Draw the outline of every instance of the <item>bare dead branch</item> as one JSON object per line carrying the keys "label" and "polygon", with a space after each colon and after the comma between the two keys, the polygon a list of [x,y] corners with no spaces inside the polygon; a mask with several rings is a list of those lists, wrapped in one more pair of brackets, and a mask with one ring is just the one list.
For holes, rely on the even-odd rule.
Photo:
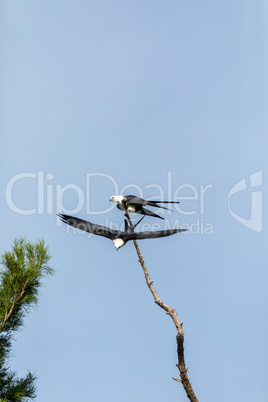
{"label": "bare dead branch", "polygon": [[[176,366],[179,368],[181,380],[176,378],[172,377],[175,381],[181,382],[190,401],[193,402],[198,402],[191,384],[189,380],[187,372],[188,368],[186,368],[184,356],[184,333],[182,327],[183,323],[179,321],[176,311],[162,301],[159,297],[153,285],[153,281],[151,280],[148,272],[144,262],[142,254],[141,254],[136,240],[132,240],[136,249],[137,254],[145,276],[147,286],[148,286],[154,298],[156,304],[167,312],[165,313],[170,316],[177,330],[176,340],[177,344],[178,363]],[[130,218],[128,212],[124,212],[127,218],[130,226],[134,226],[133,225]]]}

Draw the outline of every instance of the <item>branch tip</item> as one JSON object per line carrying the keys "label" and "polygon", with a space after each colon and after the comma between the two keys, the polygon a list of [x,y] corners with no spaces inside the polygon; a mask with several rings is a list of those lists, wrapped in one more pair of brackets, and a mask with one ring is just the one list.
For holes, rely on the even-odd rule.
{"label": "branch tip", "polygon": [[182,383],[183,382],[179,379],[174,377],[172,377],[172,379],[178,382]]}

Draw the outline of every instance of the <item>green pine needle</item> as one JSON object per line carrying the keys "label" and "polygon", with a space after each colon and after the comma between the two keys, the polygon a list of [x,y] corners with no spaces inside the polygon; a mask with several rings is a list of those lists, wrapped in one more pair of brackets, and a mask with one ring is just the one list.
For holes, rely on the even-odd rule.
{"label": "green pine needle", "polygon": [[1,263],[3,267],[0,273],[0,402],[24,402],[29,399],[34,399],[36,396],[36,388],[35,384],[36,376],[30,372],[23,378],[17,378],[15,372],[10,371],[6,361],[10,355],[11,345],[11,334],[23,325],[23,318],[30,308],[35,307],[38,302],[39,289],[42,284],[42,278],[53,274],[53,269],[48,266],[49,257],[48,250],[42,239],[35,244],[26,241],[24,238],[14,240],[12,251],[6,251],[2,256]]}

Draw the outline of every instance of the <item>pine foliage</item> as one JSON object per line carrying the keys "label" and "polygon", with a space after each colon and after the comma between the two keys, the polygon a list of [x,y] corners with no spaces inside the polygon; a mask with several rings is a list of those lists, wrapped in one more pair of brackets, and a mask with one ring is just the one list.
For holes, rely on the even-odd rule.
{"label": "pine foliage", "polygon": [[12,251],[5,252],[2,256],[1,263],[4,266],[0,273],[0,402],[23,402],[36,397],[36,389],[35,384],[36,376],[30,372],[23,378],[17,378],[16,373],[10,370],[7,364],[7,360],[10,355],[11,345],[12,333],[18,330],[23,324],[23,319],[30,308],[35,307],[38,302],[39,289],[42,283],[42,277],[53,274],[53,269],[47,265],[49,260],[48,250],[45,246],[43,240],[33,244],[23,239],[14,240]]}

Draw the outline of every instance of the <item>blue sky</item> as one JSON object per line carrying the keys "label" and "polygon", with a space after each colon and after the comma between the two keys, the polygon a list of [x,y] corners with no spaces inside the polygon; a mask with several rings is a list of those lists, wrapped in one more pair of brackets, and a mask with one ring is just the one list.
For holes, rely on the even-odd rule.
{"label": "blue sky", "polygon": [[[38,374],[38,402],[83,400],[106,401],[187,401],[182,386],[171,379],[178,376],[174,324],[155,304],[148,290],[132,243],[117,251],[107,239],[71,232],[59,224],[55,214],[64,211],[94,222],[120,226],[123,222],[123,214],[109,203],[110,196],[117,192],[141,194],[145,198],[180,199],[180,207],[171,213],[158,211],[167,221],[144,218],[144,225],[188,225],[190,231],[169,238],[139,242],[146,265],[161,299],[176,309],[185,331],[185,356],[191,382],[198,398],[210,402],[238,401],[249,402],[266,401],[268,397],[267,380],[267,255],[265,248],[267,195],[264,190],[267,167],[267,69],[267,1],[135,1],[27,1],[1,1],[1,80],[0,85],[1,117],[1,250],[10,249],[14,237],[24,236],[32,241],[43,237],[49,248],[56,275],[45,282],[41,291],[39,307],[27,317],[23,331],[17,334],[10,366],[23,376],[29,368]],[[231,192],[236,183],[241,191]]]}

